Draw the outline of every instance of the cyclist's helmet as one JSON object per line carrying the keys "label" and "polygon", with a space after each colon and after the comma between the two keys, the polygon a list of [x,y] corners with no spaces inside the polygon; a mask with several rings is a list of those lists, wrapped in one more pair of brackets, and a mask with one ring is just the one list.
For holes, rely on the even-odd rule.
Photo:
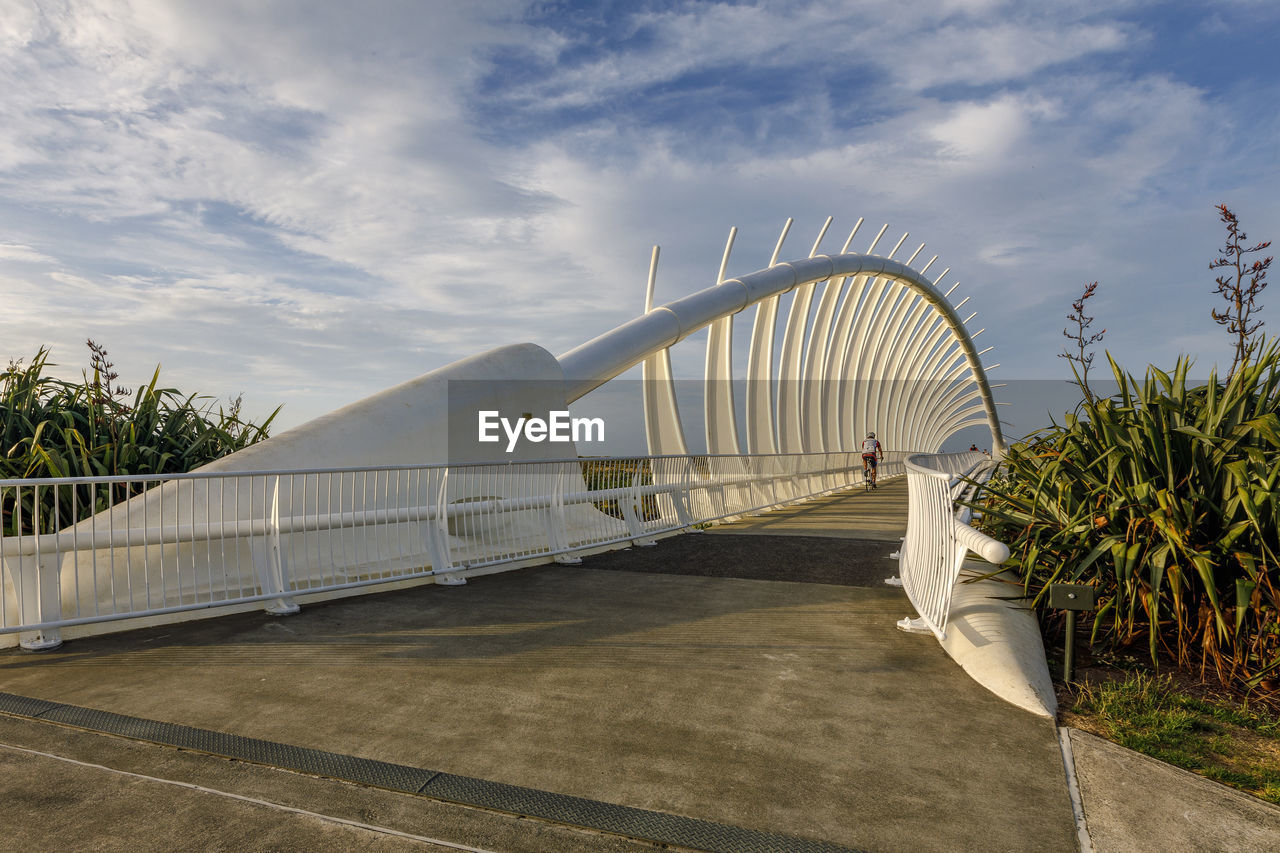
{"label": "cyclist's helmet", "polygon": [[872,439],[874,439],[876,436],[874,432],[870,432],[867,434],[867,438]]}

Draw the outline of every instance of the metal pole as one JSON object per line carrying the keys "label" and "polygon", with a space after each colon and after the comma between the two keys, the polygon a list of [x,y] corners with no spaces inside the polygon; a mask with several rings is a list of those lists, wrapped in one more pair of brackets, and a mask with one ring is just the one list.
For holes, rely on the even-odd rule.
{"label": "metal pole", "polygon": [[1070,683],[1072,679],[1074,658],[1074,646],[1075,620],[1076,614],[1074,610],[1066,610],[1066,636],[1064,654],[1064,670],[1063,674],[1064,682]]}

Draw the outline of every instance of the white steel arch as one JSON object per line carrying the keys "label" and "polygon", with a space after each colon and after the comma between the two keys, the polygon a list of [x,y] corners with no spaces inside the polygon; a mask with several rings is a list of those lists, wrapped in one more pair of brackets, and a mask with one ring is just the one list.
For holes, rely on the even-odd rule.
{"label": "white steel arch", "polygon": [[[944,293],[938,288],[949,268],[931,281],[924,275],[937,259],[933,257],[919,271],[911,266],[925,245],[921,244],[905,262],[892,259],[908,237],[904,233],[887,257],[871,254],[889,226],[882,227],[866,254],[846,251],[863,220],[859,220],[839,254],[816,254],[830,222],[828,218],[808,258],[782,263],[776,261],[792,222],[788,219],[768,267],[737,278],[723,279],[737,230],[731,231],[715,285],[658,307],[651,306],[658,251],[655,247],[644,314],[561,355],[569,403],[643,361],[645,417],[650,453],[685,453],[687,445],[673,390],[668,348],[701,329],[710,325],[705,376],[706,441],[710,454],[738,453],[740,435],[732,388],[732,317],[751,305],[758,305],[748,354],[745,437],[747,453],[853,451],[865,430],[876,430],[887,448],[935,453],[948,436],[961,429],[985,424],[990,431],[993,454],[1001,455],[1004,444],[990,384],[966,322],[948,300],[956,285]],[[795,291],[776,367],[774,345],[780,297]],[[815,312],[812,299],[825,281]]]}
{"label": "white steel arch", "polygon": [[[732,345],[733,315],[726,315],[713,322],[709,328],[705,371],[704,420],[708,453],[737,455],[741,453],[736,420],[736,410],[732,382],[732,378]],[[730,231],[716,281],[723,282],[737,231],[735,226]]]}
{"label": "white steel arch", "polygon": [[[806,410],[811,410],[820,398],[822,386],[826,384],[830,343],[841,295],[845,291],[849,276],[839,276],[828,280],[822,294],[814,320],[815,326],[810,336],[805,361],[805,376],[803,405]],[[827,425],[826,418],[815,417],[809,418],[805,436],[805,446],[815,448],[826,446],[825,432]],[[864,220],[859,217],[840,252],[847,253],[852,242]]]}
{"label": "white steel arch", "polygon": [[[774,336],[780,292],[759,301],[753,326],[748,364],[748,379],[746,389],[748,454],[778,453],[778,444],[774,402],[773,371]],[[768,265],[775,266],[793,221],[789,217],[784,225]]]}

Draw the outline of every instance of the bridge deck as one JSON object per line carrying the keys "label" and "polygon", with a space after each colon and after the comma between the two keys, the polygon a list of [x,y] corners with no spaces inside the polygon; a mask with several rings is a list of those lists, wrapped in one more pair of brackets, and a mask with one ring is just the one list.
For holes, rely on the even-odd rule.
{"label": "bridge deck", "polygon": [[908,504],[907,486],[905,476],[881,483],[876,490],[868,492],[860,488],[834,495],[830,495],[712,528],[710,532],[738,535],[755,534],[828,537],[867,540],[897,541],[905,535]]}
{"label": "bridge deck", "polygon": [[[544,567],[479,578],[460,588],[432,586],[312,606],[287,619],[251,614],[74,642],[47,654],[0,652],[0,689],[9,694],[453,774],[481,793],[467,806],[422,796],[305,775],[97,733],[93,716],[55,710],[74,726],[0,713],[0,802],[6,803],[5,845],[109,849],[112,836],[133,850],[167,849],[176,837],[231,848],[430,849],[406,834],[501,850],[652,850],[644,843],[474,807],[519,810],[540,791],[709,822],[667,839],[712,849],[803,849],[799,839],[866,850],[1076,849],[1054,726],[997,700],[965,676],[930,638],[898,633],[893,621],[910,611],[902,593],[881,583],[894,565],[886,558],[892,531],[882,522],[859,526],[901,499],[896,486],[824,500],[808,513],[787,511],[719,531],[588,558],[581,567]],[[584,821],[608,833],[630,814],[601,804]],[[116,728],[146,738],[155,725],[128,723]],[[485,781],[534,789],[518,797]],[[198,791],[155,779],[202,785]]]}

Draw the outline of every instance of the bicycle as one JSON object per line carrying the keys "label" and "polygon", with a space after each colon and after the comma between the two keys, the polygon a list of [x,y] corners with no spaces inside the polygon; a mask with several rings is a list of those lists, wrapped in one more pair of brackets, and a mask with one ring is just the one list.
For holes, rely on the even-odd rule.
{"label": "bicycle", "polygon": [[864,466],[864,491],[869,491],[877,488],[876,481],[878,467],[873,456],[864,455],[862,458]]}

